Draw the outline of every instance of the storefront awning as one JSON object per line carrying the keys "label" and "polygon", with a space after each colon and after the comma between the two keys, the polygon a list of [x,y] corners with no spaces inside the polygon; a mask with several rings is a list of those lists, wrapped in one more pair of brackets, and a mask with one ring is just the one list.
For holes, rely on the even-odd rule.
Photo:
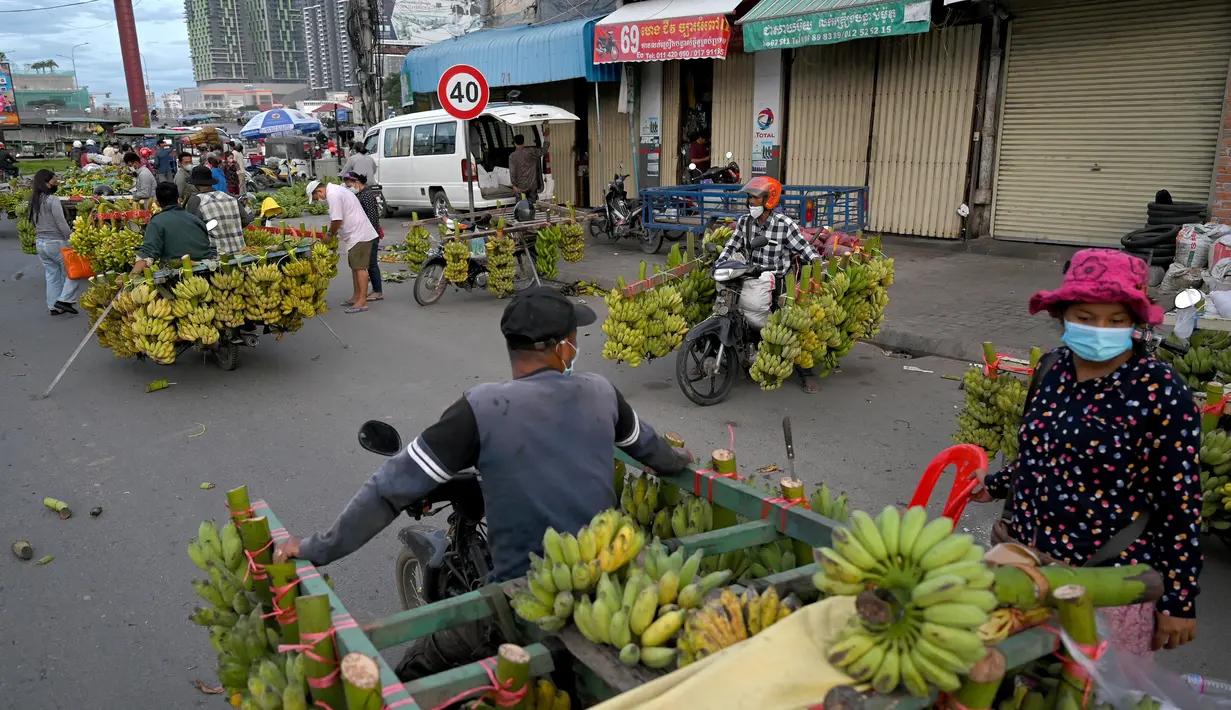
{"label": "storefront awning", "polygon": [[597,23],[593,46],[593,60],[595,64],[705,58],[725,58],[732,28],[724,17],[739,6],[739,0],[647,0],[624,5]]}
{"label": "storefront awning", "polygon": [[851,40],[928,32],[931,22],[931,3],[927,0],[763,0],[736,23],[742,26],[745,52],[837,43]]}
{"label": "storefront awning", "polygon": [[548,25],[522,25],[472,32],[450,40],[442,41],[408,51],[403,64],[403,73],[412,92],[433,93],[445,69],[457,64],[468,64],[482,72],[490,87],[517,86],[581,78],[594,82],[619,80],[619,67],[596,67],[590,58],[595,18],[582,18]]}

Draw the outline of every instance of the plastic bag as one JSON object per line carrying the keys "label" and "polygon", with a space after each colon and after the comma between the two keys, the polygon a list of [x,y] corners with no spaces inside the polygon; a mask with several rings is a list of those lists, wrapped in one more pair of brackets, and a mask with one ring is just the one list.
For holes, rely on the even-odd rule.
{"label": "plastic bag", "polygon": [[62,258],[65,266],[66,274],[69,279],[88,279],[95,275],[89,260],[75,252],[72,248],[61,248]]}
{"label": "plastic bag", "polygon": [[1208,275],[1205,280],[1208,292],[1231,290],[1231,256],[1215,262]]}
{"label": "plastic bag", "polygon": [[1188,288],[1198,287],[1202,284],[1204,277],[1202,268],[1187,267],[1177,261],[1168,267],[1167,272],[1158,288],[1158,294],[1173,294]]}
{"label": "plastic bag", "polygon": [[772,305],[775,275],[769,272],[765,272],[755,279],[746,279],[743,283],[739,303],[740,310],[749,324],[758,330],[766,326]]}

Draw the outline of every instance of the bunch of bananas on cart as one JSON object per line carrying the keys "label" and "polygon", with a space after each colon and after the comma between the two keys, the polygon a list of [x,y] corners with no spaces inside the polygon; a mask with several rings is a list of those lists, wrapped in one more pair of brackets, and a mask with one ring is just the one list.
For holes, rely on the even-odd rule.
{"label": "bunch of bananas on cart", "polygon": [[[116,275],[112,273],[95,275],[88,280],[89,286],[80,296],[78,303],[87,313],[91,327],[99,320],[106,308],[119,293],[121,287],[116,282]],[[123,332],[123,311],[117,307],[107,313],[106,317],[95,331],[99,344],[112,350],[117,357],[130,358],[138,354],[132,343],[131,335],[126,338]]]}
{"label": "bunch of bananas on cart", "polygon": [[765,390],[777,389],[793,371],[795,360],[802,355],[801,338],[811,327],[809,313],[792,299],[772,313],[761,333],[762,342],[758,347],[756,357],[748,374]]}
{"label": "bunch of bananas on cart", "polygon": [[227,520],[220,532],[211,519],[201,523],[197,538],[189,543],[188,554],[193,563],[208,574],[208,579],[192,581],[193,590],[206,604],[195,609],[189,618],[195,623],[209,629],[210,644],[218,654],[217,672],[219,680],[235,707],[259,709],[307,710],[307,698],[303,656],[295,653],[279,654],[277,650],[282,639],[276,630],[267,627],[262,615],[263,610],[254,590],[253,577],[248,573],[240,535],[234,524]]}
{"label": "bunch of bananas on cart", "polygon": [[849,507],[846,493],[844,492],[837,496],[833,496],[831,491],[826,483],[822,483],[821,487],[814,491],[809,500],[809,508],[823,517],[839,522],[846,522],[849,518]]}
{"label": "bunch of bananas on cart", "polygon": [[89,260],[95,273],[102,273],[106,271],[123,271],[131,267],[136,260],[136,251],[143,241],[143,235],[136,231],[129,229],[126,222],[121,223],[114,220],[99,220],[88,214],[79,214],[74,220],[69,243],[76,253]]}
{"label": "bunch of bananas on cart", "polygon": [[[411,228],[405,240],[406,251],[405,260],[412,272],[418,273],[431,247],[430,232],[420,224]],[[415,219],[418,219],[416,214]]]}
{"label": "bunch of bananas on cart", "polygon": [[219,268],[210,274],[210,284],[214,299],[215,327],[220,330],[239,327],[244,324],[246,317],[246,309],[245,298],[241,288],[244,284],[244,273],[236,264],[232,255],[223,255]]}
{"label": "bunch of bananas on cart", "polygon": [[[572,706],[571,698],[567,692],[559,689],[548,679],[540,679],[536,682],[530,682],[527,687],[527,692],[522,703],[523,710],[570,710]],[[482,705],[475,708],[488,708],[492,705]]]}
{"label": "bunch of bananas on cart", "polygon": [[558,274],[558,261],[560,257],[561,247],[564,240],[560,225],[549,225],[537,231],[535,244],[536,254],[536,269],[541,277],[554,280]]}
{"label": "bunch of bananas on cart", "polygon": [[245,298],[245,320],[277,324],[281,319],[282,290],[281,283],[283,276],[281,271],[276,264],[268,263],[266,255],[261,254],[256,263],[245,267],[245,280],[240,289]]}
{"label": "bunch of bananas on cart", "polygon": [[781,599],[775,586],[769,586],[764,593],[758,593],[755,588],[747,587],[739,596],[727,587],[705,601],[704,605],[688,611],[677,643],[679,667],[685,666],[760,633],[800,608],[802,602],[793,594]]}
{"label": "bunch of bananas on cart", "polygon": [[175,326],[172,302],[156,287],[144,281],[137,284],[116,302],[125,315],[121,330],[131,333],[133,349],[161,364],[171,364],[175,358],[175,342],[179,334]]}
{"label": "bunch of bananas on cart", "polygon": [[1200,451],[1202,498],[1202,523],[1204,528],[1222,531],[1231,529],[1231,437],[1224,429],[1214,429],[1204,434]]}
{"label": "bunch of bananas on cart", "polygon": [[[1197,329],[1187,339],[1188,351],[1182,355],[1178,355],[1165,348],[1159,348],[1156,354],[1158,358],[1171,365],[1189,387],[1195,391],[1201,391],[1208,382],[1216,380],[1222,382],[1231,381],[1231,333]],[[1168,337],[1173,342],[1181,342],[1174,334]]]}
{"label": "bunch of bananas on cart", "polygon": [[989,377],[983,367],[975,366],[967,370],[963,377],[963,385],[966,395],[964,407],[957,416],[958,430],[952,437],[955,443],[968,443],[983,447],[992,457],[998,452],[1003,452],[1007,462],[1016,457],[1019,442],[1018,433],[1024,412],[1028,384],[1012,373],[998,371],[995,378]]}
{"label": "bunch of bananas on cart", "polygon": [[488,241],[486,246],[488,277],[487,287],[490,292],[501,298],[511,296],[514,291],[514,281],[515,243],[511,237],[505,235],[499,229],[497,235]]}
{"label": "bunch of bananas on cart", "polygon": [[568,207],[570,219],[559,225],[561,240],[561,255],[567,263],[578,263],[584,258],[585,250],[585,229],[576,220],[576,210],[570,203]]}
{"label": "bunch of bananas on cart", "polygon": [[911,507],[903,514],[890,505],[875,519],[863,511],[852,511],[849,526],[834,528],[831,547],[820,548],[814,553],[821,569],[814,577],[814,583],[826,596],[858,595],[858,616],[842,632],[830,652],[829,661],[860,682],[870,682],[877,693],[888,694],[902,686],[913,695],[926,698],[933,686],[945,692],[955,692],[961,685],[960,675],[967,673],[987,652],[978,632],[999,602],[990,590],[995,577],[983,561],[983,550],[975,544],[971,535],[953,533],[953,520],[942,516],[929,521],[924,507]]}
{"label": "bunch of bananas on cart", "polygon": [[[671,283],[680,294],[684,304],[683,316],[687,327],[691,328],[711,315],[716,295],[716,284],[708,272],[709,259],[704,261],[684,276]],[[669,251],[665,270],[670,270],[684,264],[686,259],[677,242]]]}
{"label": "bunch of bananas on cart", "polygon": [[16,224],[21,250],[24,254],[33,255],[37,253],[36,242],[36,229],[29,217],[25,214],[26,208],[20,206],[18,209],[19,217]]}
{"label": "bunch of bananas on cart", "polygon": [[456,237],[445,242],[444,249],[445,261],[444,278],[451,283],[458,284],[465,283],[469,277],[469,268],[470,250],[468,241]]}
{"label": "bunch of bananas on cart", "polygon": [[216,311],[212,305],[213,295],[209,281],[199,275],[193,274],[191,261],[185,257],[182,276],[171,289],[173,294],[172,311],[176,318],[176,330],[177,340],[202,345],[212,345],[219,340],[219,332],[215,323]]}
{"label": "bunch of bananas on cart", "polygon": [[717,253],[721,253],[734,234],[732,227],[728,224],[712,227],[704,232],[702,240],[702,244],[703,248],[711,245],[715,248]]}
{"label": "bunch of bananas on cart", "polygon": [[[5,215],[10,219],[18,219],[17,209],[19,205],[28,204],[31,190],[27,189],[21,190],[10,190],[0,191],[0,215]],[[0,182],[0,186],[7,183]]]}
{"label": "bunch of bananas on cart", "polygon": [[604,298],[609,312],[601,327],[602,332],[608,337],[601,353],[605,359],[627,362],[630,366],[637,367],[644,357],[644,348],[646,336],[644,329],[647,324],[638,294],[631,298],[625,298],[622,293],[627,284],[620,277],[616,286]]}

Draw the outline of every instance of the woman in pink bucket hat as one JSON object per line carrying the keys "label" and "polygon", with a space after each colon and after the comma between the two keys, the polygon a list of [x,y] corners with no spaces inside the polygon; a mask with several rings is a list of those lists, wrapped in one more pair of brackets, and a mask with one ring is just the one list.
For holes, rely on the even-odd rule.
{"label": "woman in pink bucket hat", "polygon": [[1017,541],[1029,545],[1056,562],[1072,566],[1109,566],[1147,563],[1163,576],[1163,593],[1158,602],[1104,610],[1116,649],[1141,655],[1186,644],[1196,636],[1195,603],[1203,560],[1200,544],[1201,485],[1198,455],[1201,444],[1200,414],[1186,385],[1170,367],[1133,343],[1135,327],[1162,323],[1162,311],[1147,295],[1147,264],[1137,257],[1106,249],[1087,249],[1076,252],[1058,290],[1036,292],[1028,302],[1031,314],[1046,311],[1063,324],[1062,346],[1044,356],[1033,379],[1020,430],[1018,457],[998,472],[986,475],[976,500],[1006,499],[1005,518],[993,527],[993,542]]}

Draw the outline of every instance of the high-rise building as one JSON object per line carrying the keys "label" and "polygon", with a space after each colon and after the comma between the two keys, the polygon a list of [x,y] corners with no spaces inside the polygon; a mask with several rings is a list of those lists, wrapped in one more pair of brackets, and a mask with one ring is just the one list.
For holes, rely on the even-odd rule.
{"label": "high-rise building", "polygon": [[195,78],[198,84],[257,82],[261,83],[280,82],[303,84],[308,79],[301,9],[304,0],[183,0]]}
{"label": "high-rise building", "polygon": [[352,47],[347,30],[347,0],[306,0],[301,15],[307,58],[309,87],[318,94],[327,91],[355,91],[358,87],[356,72],[357,59]]}

